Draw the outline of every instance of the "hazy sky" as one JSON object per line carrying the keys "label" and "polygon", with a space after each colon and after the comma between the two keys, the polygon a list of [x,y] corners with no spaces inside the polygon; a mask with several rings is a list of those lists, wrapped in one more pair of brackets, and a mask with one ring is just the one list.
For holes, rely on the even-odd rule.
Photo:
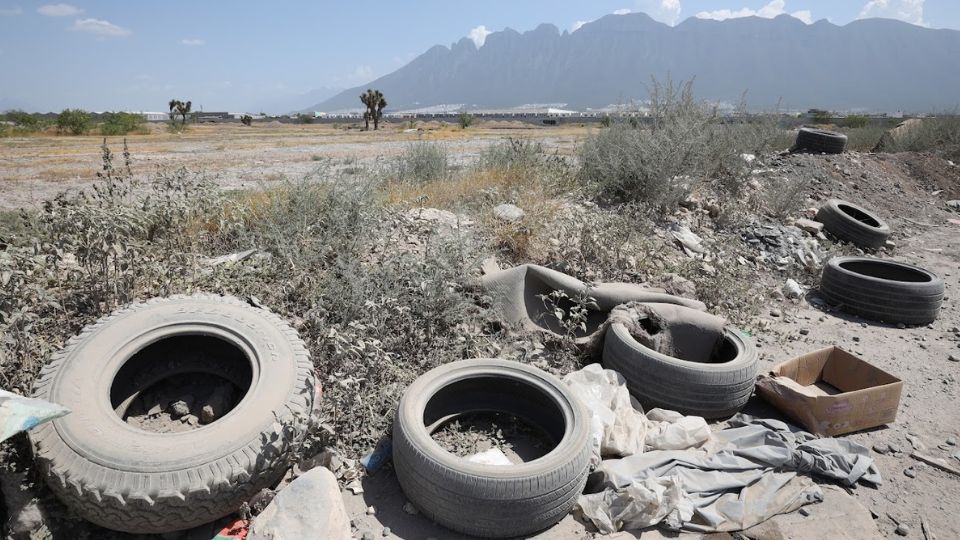
{"label": "hazy sky", "polygon": [[48,111],[77,106],[92,110],[164,110],[170,98],[189,99],[206,110],[248,110],[267,100],[284,99],[322,87],[343,88],[362,84],[394,70],[435,44],[450,44],[468,35],[481,45],[486,33],[510,27],[523,32],[547,21],[571,32],[583,23],[617,11],[642,11],[669,25],[693,16],[717,18],[756,15],[770,17],[786,12],[808,22],[823,19],[842,25],[861,17],[890,17],[935,28],[960,29],[960,0],[572,0],[430,0],[399,2],[395,0],[337,1],[200,1],[170,0],[162,2],[81,0],[54,4],[16,0],[0,0],[0,108],[19,106]]}

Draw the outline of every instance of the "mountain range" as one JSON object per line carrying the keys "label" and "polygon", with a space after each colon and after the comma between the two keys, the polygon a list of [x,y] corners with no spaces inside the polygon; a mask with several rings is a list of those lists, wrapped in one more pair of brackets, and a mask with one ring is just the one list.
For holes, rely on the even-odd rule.
{"label": "mountain range", "polygon": [[692,18],[672,27],[658,22],[643,13],[606,16],[569,33],[547,23],[523,34],[510,29],[490,34],[479,48],[467,37],[449,47],[436,45],[400,69],[362,86],[346,90],[308,109],[326,111],[354,110],[361,107],[358,97],[368,86],[383,91],[393,111],[417,109],[446,104],[465,104],[466,108],[499,108],[531,103],[563,103],[568,108],[584,109],[645,100],[651,79],[693,80],[697,98],[737,104],[745,92],[750,109],[809,109],[885,111],[940,111],[956,109],[960,103],[960,31],[926,28],[888,19],[863,19],[841,26],[822,20],[809,25],[786,14],[772,19],[749,17],[720,21]]}

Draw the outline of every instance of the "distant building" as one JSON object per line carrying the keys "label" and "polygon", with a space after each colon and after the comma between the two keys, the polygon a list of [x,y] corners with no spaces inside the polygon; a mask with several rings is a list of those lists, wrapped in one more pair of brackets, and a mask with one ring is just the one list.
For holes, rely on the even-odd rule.
{"label": "distant building", "polygon": [[165,112],[138,112],[133,114],[139,114],[143,116],[147,122],[156,122],[165,121],[169,119],[169,113]]}

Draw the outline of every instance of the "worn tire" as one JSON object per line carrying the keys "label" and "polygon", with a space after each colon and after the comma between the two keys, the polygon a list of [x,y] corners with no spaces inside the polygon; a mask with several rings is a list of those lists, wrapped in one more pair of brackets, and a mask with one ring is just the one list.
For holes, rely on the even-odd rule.
{"label": "worn tire", "polygon": [[865,208],[843,200],[830,199],[817,211],[816,220],[824,224],[824,229],[839,239],[850,242],[859,247],[864,248],[875,249],[884,246],[890,236],[891,232],[890,226],[878,216]]}
{"label": "worn tire", "polygon": [[799,129],[794,149],[820,153],[837,154],[843,153],[846,148],[848,140],[847,136],[840,133],[808,127],[802,127]]}
{"label": "worn tire", "polygon": [[834,305],[840,305],[843,310],[869,319],[894,324],[899,323],[915,325],[927,324],[936,319],[940,310],[944,294],[944,281],[932,272],[919,267],[899,262],[863,257],[839,257],[830,260],[825,266],[821,277],[820,292],[826,301]]}
{"label": "worn tire", "polygon": [[[134,533],[162,533],[194,527],[228,515],[263,488],[275,484],[286,470],[286,454],[305,432],[313,402],[314,376],[310,356],[295,331],[268,310],[256,309],[235,298],[212,295],[193,295],[151,300],[124,308],[88,327],[54,355],[35,383],[34,396],[64,405],[73,412],[30,432],[36,460],[48,484],[61,500],[83,518],[107,528]],[[154,433],[135,428],[122,420],[120,414],[139,393],[167,375],[207,371],[234,383],[246,381],[247,391],[233,409],[218,420],[194,430],[180,433]],[[122,404],[116,405],[129,391],[133,392]],[[196,343],[213,344],[190,349]],[[163,354],[175,350],[184,354]],[[231,352],[218,356],[220,349]]]}
{"label": "worn tire", "polygon": [[[486,537],[514,537],[537,532],[555,524],[569,512],[585,486],[591,454],[589,414],[560,379],[534,367],[498,359],[481,359],[455,362],[437,368],[421,376],[405,391],[398,408],[393,430],[393,462],[399,482],[408,498],[427,516],[443,526],[464,534]],[[479,411],[494,411],[512,414],[544,429],[560,442],[547,454],[527,463],[505,467],[472,463],[447,452],[434,441],[426,426],[453,415]]]}
{"label": "worn tire", "polygon": [[732,359],[719,363],[698,363],[667,356],[640,344],[622,323],[613,323],[605,333],[602,360],[605,367],[618,371],[625,377],[629,391],[647,408],[659,407],[706,418],[730,417],[744,406],[752,394],[758,369],[758,354],[750,339],[730,327],[724,329],[724,352]]}

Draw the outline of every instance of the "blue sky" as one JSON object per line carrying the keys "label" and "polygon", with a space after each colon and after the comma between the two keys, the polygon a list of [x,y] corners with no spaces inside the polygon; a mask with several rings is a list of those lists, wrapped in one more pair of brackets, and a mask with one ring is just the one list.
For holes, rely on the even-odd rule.
{"label": "blue sky", "polygon": [[754,15],[771,17],[785,12],[809,22],[824,18],[841,25],[861,17],[888,17],[935,28],[960,29],[960,0],[594,0],[577,2],[566,0],[425,0],[419,1],[365,0],[360,11],[354,1],[200,1],[170,0],[166,2],[81,0],[59,3],[0,0],[0,108],[23,106],[41,110],[81,107],[92,110],[164,110],[169,98],[189,99],[206,110],[253,110],[266,101],[297,101],[296,96],[316,88],[357,86],[394,70],[437,43],[448,45],[468,35],[481,44],[486,33],[510,27],[525,32],[546,21],[568,31],[577,25],[617,11],[642,11],[669,25],[693,16],[717,18]]}

